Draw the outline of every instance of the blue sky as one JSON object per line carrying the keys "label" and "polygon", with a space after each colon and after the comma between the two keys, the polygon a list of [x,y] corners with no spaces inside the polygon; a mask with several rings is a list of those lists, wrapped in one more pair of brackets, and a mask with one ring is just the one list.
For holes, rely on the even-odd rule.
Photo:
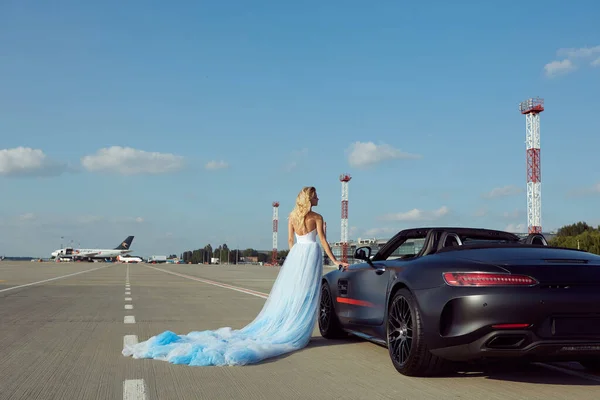
{"label": "blue sky", "polygon": [[535,10],[496,3],[452,5],[448,2],[346,1],[278,2],[274,1],[166,2],[150,6],[143,1],[109,2],[3,2],[0,6],[0,188],[0,254],[46,256],[60,245],[61,236],[85,246],[114,247],[129,234],[136,236],[132,247],[139,255],[166,254],[226,242],[231,247],[271,248],[271,201],[281,201],[279,247],[286,248],[285,219],[301,186],[316,185],[321,201],[318,210],[327,220],[330,241],[340,237],[340,172],[351,173],[349,217],[350,237],[388,237],[398,229],[423,225],[457,225],[526,231],[525,118],[517,110],[518,102],[537,95],[545,99],[546,111],[541,115],[543,226],[547,231],[578,220],[599,224],[600,177],[598,168],[600,88],[600,33],[597,22],[600,5],[592,1],[548,1]]}

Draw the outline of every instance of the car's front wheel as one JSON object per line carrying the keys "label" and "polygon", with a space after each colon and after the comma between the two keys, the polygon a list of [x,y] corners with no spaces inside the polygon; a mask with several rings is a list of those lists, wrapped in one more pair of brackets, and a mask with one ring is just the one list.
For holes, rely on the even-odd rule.
{"label": "car's front wheel", "polygon": [[431,354],[426,345],[420,313],[413,295],[407,288],[401,288],[393,294],[389,304],[386,326],[388,352],[392,362],[397,371],[406,376],[424,376],[433,375],[442,371],[446,365],[445,361]]}
{"label": "car's front wheel", "polygon": [[327,282],[322,282],[321,291],[318,322],[321,335],[325,338],[330,339],[338,339],[346,337],[347,335],[343,329],[335,312],[332,295]]}

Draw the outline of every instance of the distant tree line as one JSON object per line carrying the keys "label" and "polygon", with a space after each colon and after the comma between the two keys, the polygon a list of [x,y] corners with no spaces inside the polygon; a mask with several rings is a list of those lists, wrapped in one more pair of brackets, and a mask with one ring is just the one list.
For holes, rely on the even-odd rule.
{"label": "distant tree line", "polygon": [[[218,262],[236,264],[244,259],[249,262],[248,257],[256,258],[256,261],[265,263],[271,261],[271,251],[261,252],[253,248],[241,249],[229,249],[226,243],[214,248],[209,243],[202,248],[183,252],[180,258],[186,263],[206,263],[211,264],[213,258],[218,260]],[[557,230],[556,236],[549,241],[550,246],[579,249],[600,255],[600,225],[595,228],[589,225],[585,222],[579,222],[564,226]],[[288,250],[280,250],[278,253],[278,260],[281,265],[290,251]],[[176,258],[175,254],[168,257],[171,258]],[[327,264],[327,257],[325,257],[325,261]]]}
{"label": "distant tree line", "polygon": [[[236,264],[244,260],[248,261],[256,259],[257,262],[271,262],[271,252],[259,252],[258,250],[250,248],[244,249],[231,249],[225,244],[220,245],[214,249],[209,243],[207,245],[199,249],[182,252],[181,259],[186,263],[193,263],[191,264],[206,263],[211,264],[213,258],[218,260],[219,263],[227,263]],[[280,250],[278,253],[278,259],[280,264],[281,264],[289,252],[289,250]]]}
{"label": "distant tree line", "polygon": [[585,222],[579,222],[561,227],[557,232],[556,236],[549,241],[549,245],[552,246],[579,249],[596,254],[600,254],[600,225],[595,228],[589,225]]}

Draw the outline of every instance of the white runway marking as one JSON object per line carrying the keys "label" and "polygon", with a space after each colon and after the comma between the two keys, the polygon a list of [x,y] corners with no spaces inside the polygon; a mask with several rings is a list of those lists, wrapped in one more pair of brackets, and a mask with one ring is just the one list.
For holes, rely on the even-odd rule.
{"label": "white runway marking", "polygon": [[138,343],[138,339],[137,335],[125,335],[123,339],[123,346],[124,348],[129,345],[134,345]]}
{"label": "white runway marking", "polygon": [[197,281],[224,288],[248,294],[265,299],[268,299],[268,294],[252,290],[230,285],[203,279],[181,274],[166,270],[154,267],[148,266],[147,267],[170,274]]}
{"label": "white runway marking", "polygon": [[126,304],[124,307],[124,309],[133,309],[133,305],[129,304]]}
{"label": "white runway marking", "polygon": [[21,285],[3,289],[0,290],[0,293],[16,289],[30,286],[34,285],[48,282],[56,280],[62,279],[80,274],[81,274],[94,271],[100,269],[110,267],[108,266],[104,266],[92,269],[78,272],[53,278]]}
{"label": "white runway marking", "polygon": [[133,324],[137,321],[135,321],[135,316],[125,316],[124,319],[124,323],[127,324]]}
{"label": "white runway marking", "polygon": [[127,297],[126,296],[125,301],[132,301],[132,298],[131,297]]}
{"label": "white runway marking", "polygon": [[125,380],[123,384],[123,400],[146,400],[146,387],[144,379],[132,379],[130,380]]}
{"label": "white runway marking", "polygon": [[125,295],[131,295],[131,291],[127,291],[126,290]]}

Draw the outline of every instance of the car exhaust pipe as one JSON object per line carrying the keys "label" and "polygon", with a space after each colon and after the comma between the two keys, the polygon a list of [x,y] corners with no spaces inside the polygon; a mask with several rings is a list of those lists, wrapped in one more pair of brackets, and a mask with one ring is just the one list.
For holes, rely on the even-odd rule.
{"label": "car exhaust pipe", "polygon": [[522,334],[500,334],[495,336],[486,342],[485,347],[492,349],[519,349],[523,346],[527,339],[526,335]]}

